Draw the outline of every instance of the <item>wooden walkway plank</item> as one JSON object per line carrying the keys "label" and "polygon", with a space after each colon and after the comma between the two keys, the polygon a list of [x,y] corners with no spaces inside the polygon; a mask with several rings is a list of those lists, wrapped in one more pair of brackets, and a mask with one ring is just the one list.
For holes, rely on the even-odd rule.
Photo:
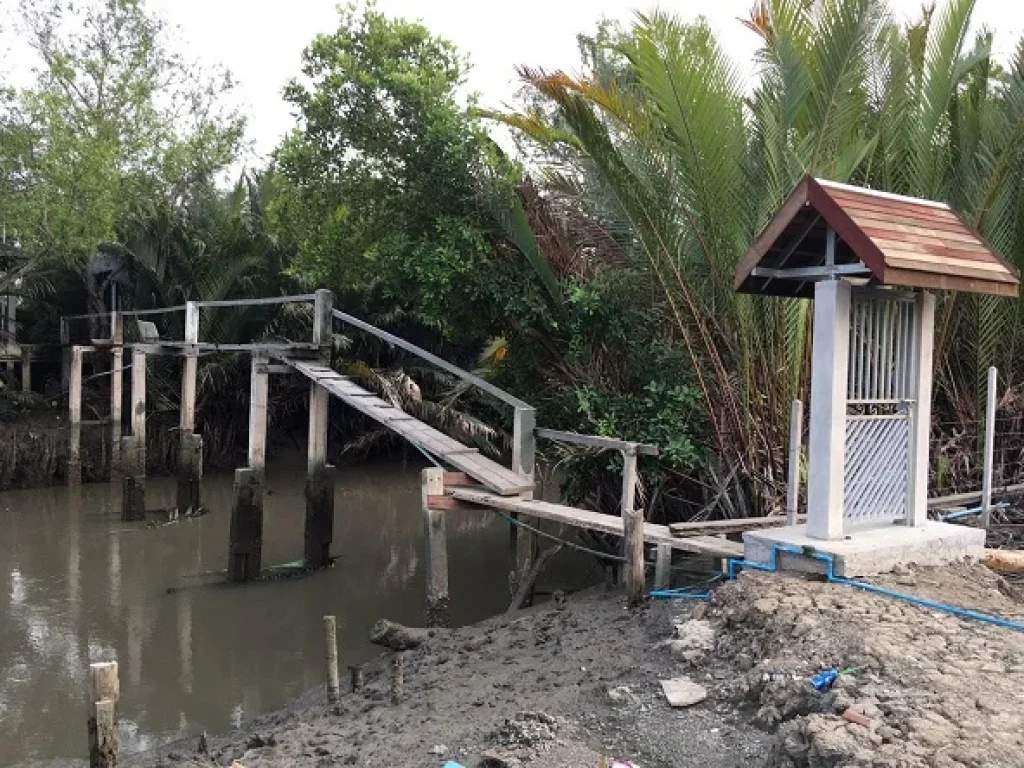
{"label": "wooden walkway plank", "polygon": [[[771,516],[695,522],[677,523],[668,526],[672,534],[677,537],[688,537],[706,535],[715,535],[735,533],[774,527],[782,527],[788,524],[784,515],[771,515]],[[797,516],[797,524],[806,522],[806,515]]]}
{"label": "wooden walkway plank", "polygon": [[481,455],[478,450],[463,444],[354,383],[348,378],[318,361],[297,359],[281,355],[279,357],[300,373],[317,383],[333,396],[389,429],[443,462],[465,473],[485,487],[502,496],[510,496],[534,490],[532,479],[520,475],[490,459]]}
{"label": "wooden walkway plank", "polygon": [[[619,536],[623,536],[623,525],[621,517],[542,501],[536,501],[513,497],[502,497],[485,491],[457,488],[451,494],[457,500],[523,515]],[[683,551],[717,557],[743,557],[743,544],[712,536],[699,536],[680,538],[673,536],[667,526],[650,523],[644,523],[644,541],[650,543],[667,545]]]}

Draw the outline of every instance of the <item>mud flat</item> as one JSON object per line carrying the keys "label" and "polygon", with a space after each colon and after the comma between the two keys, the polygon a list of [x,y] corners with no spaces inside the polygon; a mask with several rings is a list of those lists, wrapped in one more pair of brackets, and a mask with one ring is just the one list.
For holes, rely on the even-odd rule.
{"label": "mud flat", "polygon": [[[328,766],[443,766],[449,759],[466,766],[602,766],[617,758],[643,766],[908,766],[1020,766],[1024,758],[1024,634],[846,587],[785,576],[749,573],[717,589],[712,602],[658,601],[630,614],[621,594],[600,589],[458,630],[439,630],[418,648],[404,652],[404,692],[398,704],[391,701],[392,653],[364,666],[364,688],[344,693],[335,713],[321,690],[311,691],[278,712],[247,724],[239,731],[209,739],[204,751],[194,737],[127,764],[147,765]],[[875,580],[884,586],[1008,618],[1024,616],[1024,605],[1002,579],[980,566],[964,565],[942,570],[910,569]],[[707,698],[685,708],[670,708],[659,681],[681,677],[704,688]],[[829,690],[817,691],[810,678],[826,669],[855,670],[840,676]]]}

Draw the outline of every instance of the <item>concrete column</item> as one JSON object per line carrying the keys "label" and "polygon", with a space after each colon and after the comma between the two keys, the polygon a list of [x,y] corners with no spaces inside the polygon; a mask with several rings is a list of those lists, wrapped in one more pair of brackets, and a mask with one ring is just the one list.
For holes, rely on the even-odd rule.
{"label": "concrete column", "polygon": [[267,415],[269,389],[268,360],[265,355],[254,353],[252,357],[250,395],[250,412],[248,454],[248,467],[261,476],[265,470]]}
{"label": "concrete column", "polygon": [[228,581],[238,583],[258,578],[261,568],[262,535],[263,529],[263,475],[250,468],[235,470],[234,499],[231,513],[228,570]]}
{"label": "concrete column", "polygon": [[123,342],[123,315],[115,311],[112,315],[112,337],[110,387],[110,433],[111,440],[110,481],[115,482],[120,479],[122,471],[121,444],[122,435],[123,375],[123,361],[124,357]]}
{"label": "concrete column", "polygon": [[843,538],[846,407],[851,287],[848,282],[841,280],[827,280],[815,284],[812,350],[810,409],[807,536],[814,538],[831,540]]}
{"label": "concrete column", "polygon": [[445,514],[443,510],[429,508],[428,501],[429,496],[441,496],[444,492],[443,470],[439,468],[427,468],[422,471],[422,507],[424,515],[426,576],[427,588],[427,624],[431,627],[441,627],[450,626],[450,608]]}
{"label": "concrete column", "polygon": [[334,507],[334,471],[326,462],[329,402],[329,394],[325,388],[311,381],[310,390],[310,408],[307,463],[305,537],[305,562],[309,568],[325,567],[330,561],[330,548],[333,537]]}
{"label": "concrete column", "polygon": [[178,474],[176,508],[179,514],[194,513],[201,509],[202,459],[202,437],[195,434],[195,422],[197,387],[198,351],[200,310],[198,302],[186,301],[184,340],[187,345],[183,352],[182,378],[180,400]]}
{"label": "concrete column", "polygon": [[146,463],[146,390],[147,356],[144,350],[132,349],[131,398],[132,436],[138,441],[137,450],[139,454],[143,476],[145,475]]}
{"label": "concrete column", "polygon": [[81,448],[82,383],[83,351],[79,346],[71,349],[71,357],[69,391],[69,439],[67,477],[69,486],[78,486],[82,483]]}
{"label": "concrete column", "polygon": [[927,506],[933,364],[935,296],[922,291],[916,296],[914,332],[917,357],[914,373],[913,389],[915,402],[911,426],[910,453],[908,471],[908,510],[905,523],[910,526],[924,526],[927,521]]}

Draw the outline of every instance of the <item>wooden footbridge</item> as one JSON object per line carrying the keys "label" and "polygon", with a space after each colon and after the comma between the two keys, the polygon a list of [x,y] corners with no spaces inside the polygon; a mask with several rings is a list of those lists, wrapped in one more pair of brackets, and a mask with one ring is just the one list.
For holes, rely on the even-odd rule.
{"label": "wooden footbridge", "polygon": [[[714,535],[675,535],[668,527],[645,522],[643,510],[636,506],[637,456],[658,454],[655,445],[536,428],[536,409],[512,395],[405,340],[333,308],[332,292],[320,290],[307,295],[187,303],[178,307],[62,318],[63,371],[69,396],[70,432],[68,479],[71,486],[81,483],[80,447],[83,357],[88,354],[109,355],[112,362],[110,423],[112,441],[111,476],[122,480],[122,511],[128,521],[145,517],[146,360],[151,355],[168,355],[182,357],[178,510],[184,512],[201,508],[202,440],[195,432],[197,357],[214,352],[245,352],[251,355],[249,442],[247,466],[236,470],[228,560],[228,578],[236,582],[259,577],[261,562],[268,383],[270,374],[298,374],[310,381],[304,563],[312,569],[329,563],[334,519],[334,469],[327,464],[328,404],[333,397],[397,434],[433,458],[438,467],[423,470],[423,506],[425,523],[429,619],[436,624],[448,623],[448,599],[445,515],[472,510],[494,510],[518,522],[543,520],[621,537],[626,585],[632,603],[644,597],[646,544],[656,551],[656,582],[665,583],[673,549],[717,558],[742,556],[742,545]],[[512,456],[508,467],[419,420],[330,367],[334,323],[356,328],[418,357],[490,395],[513,409]],[[534,499],[535,441],[539,438],[622,452],[624,468],[620,517]],[[204,308],[306,303],[314,308],[310,341],[280,343],[214,344],[200,340],[200,317]],[[513,529],[513,588],[530,570],[537,554],[535,533],[516,524]],[[156,338],[155,327],[141,316],[184,312],[184,339],[170,340]],[[87,320],[92,324],[109,319],[110,337],[83,344],[71,344],[72,323]],[[122,434],[122,377],[126,354],[131,356],[131,434]],[[125,318],[137,320],[141,340],[125,342]]]}

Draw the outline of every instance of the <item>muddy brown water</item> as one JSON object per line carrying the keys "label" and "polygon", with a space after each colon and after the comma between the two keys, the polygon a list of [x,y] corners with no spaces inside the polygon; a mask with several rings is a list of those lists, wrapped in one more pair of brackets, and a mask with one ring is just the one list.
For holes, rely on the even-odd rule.
{"label": "muddy brown water", "polygon": [[[123,754],[142,751],[187,734],[225,732],[324,681],[322,615],[336,614],[341,668],[378,653],[367,641],[371,624],[382,616],[410,624],[421,624],[425,617],[419,466],[391,464],[341,468],[336,486],[335,567],[301,579],[232,587],[220,585],[226,558],[232,474],[208,475],[204,487],[207,516],[151,529],[119,521],[119,490],[105,484],[88,484],[74,497],[64,488],[4,492],[0,496],[0,765],[72,765],[86,755],[85,712],[86,675],[89,662],[117,658],[121,683],[120,717]],[[448,542],[453,619],[457,625],[475,622],[503,610],[507,603],[508,524],[493,514],[449,515]],[[264,564],[285,563],[302,557],[304,462],[293,460],[269,465],[265,515]],[[563,556],[552,577],[558,586],[579,587],[593,561]],[[150,478],[148,505],[150,509],[173,504],[173,480]]]}

